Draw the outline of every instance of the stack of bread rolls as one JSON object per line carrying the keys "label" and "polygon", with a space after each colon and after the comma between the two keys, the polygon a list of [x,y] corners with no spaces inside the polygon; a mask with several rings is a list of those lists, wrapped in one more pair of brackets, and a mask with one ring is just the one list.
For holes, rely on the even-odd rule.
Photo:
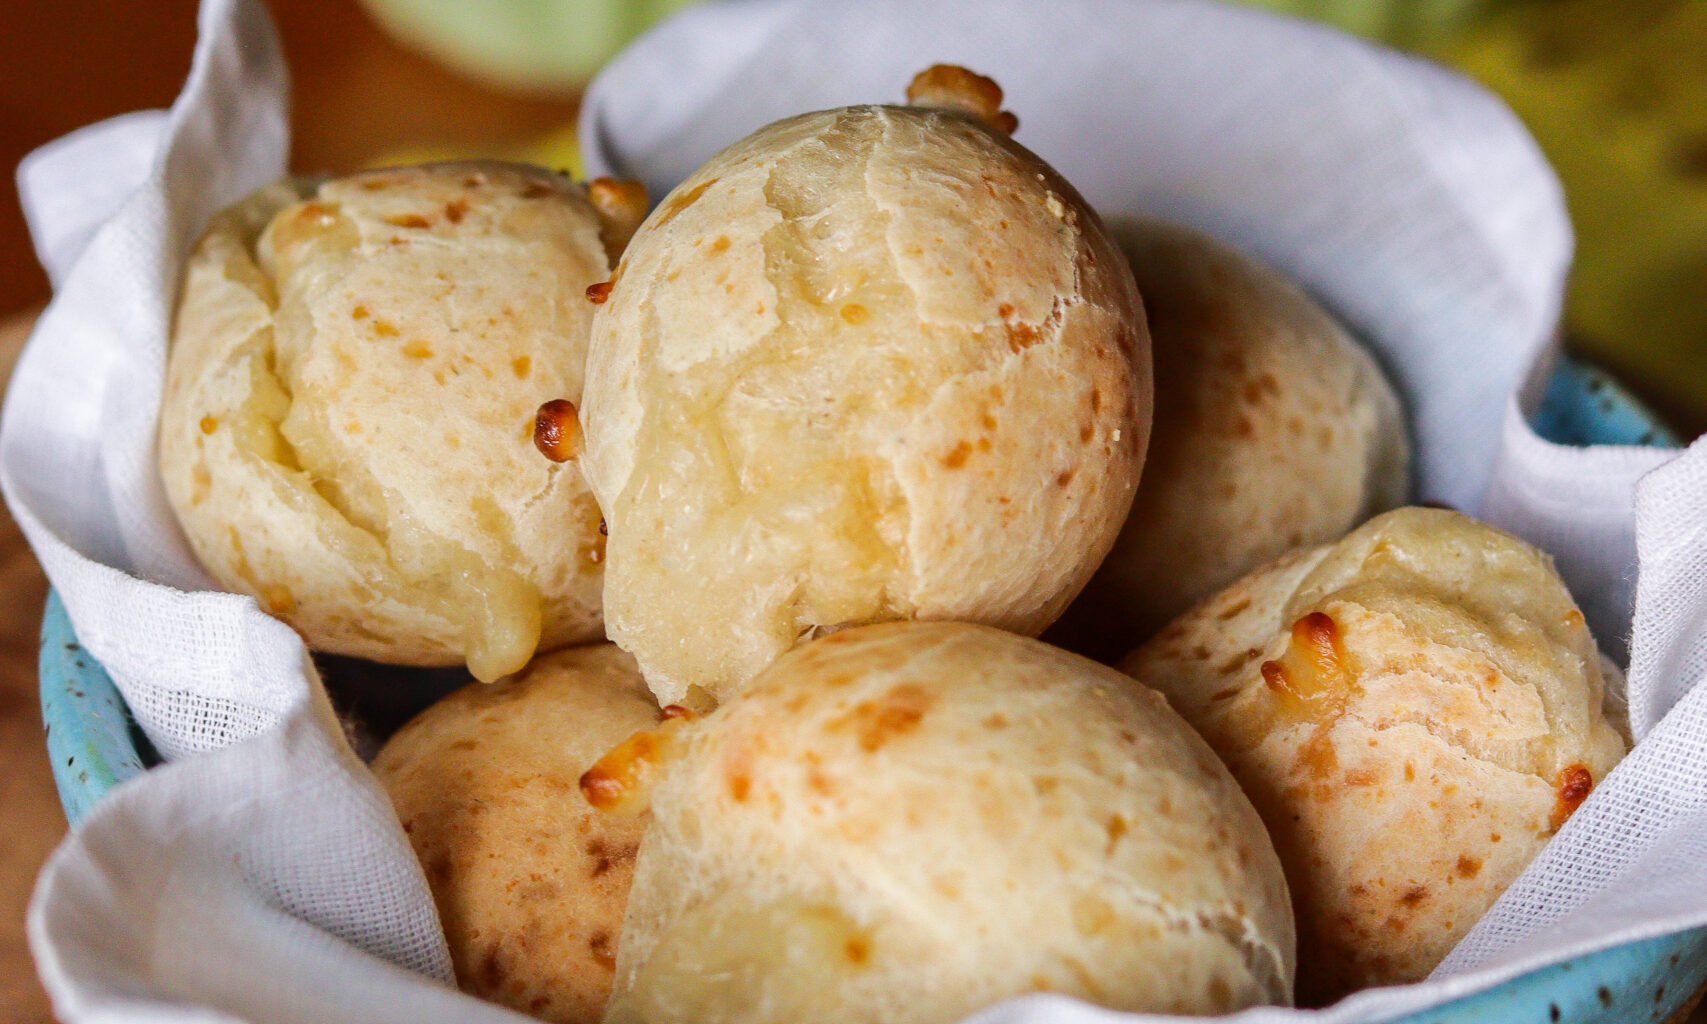
{"label": "stack of bread rolls", "polygon": [[159,436],[161,474],[186,535],[211,575],[293,625],[314,650],[409,666],[465,665],[476,679],[395,732],[373,762],[432,887],[462,988],[550,1021],[656,1024],[852,1021],[948,1024],[1010,995],[1053,990],[1121,1010],[1210,1015],[1262,1004],[1324,1005],[1360,987],[1422,979],[1626,752],[1593,638],[1544,553],[1458,513],[1404,507],[1410,454],[1399,400],[1374,359],[1331,315],[1275,271],[1199,233],[1153,221],[1105,225],[1065,179],[1010,137],[1018,125],[993,81],[944,65],[914,78],[906,104],[822,110],[768,125],[715,156],[651,210],[637,186],[493,163],[419,166],[270,186],[215,219],[191,260],[178,311]]}

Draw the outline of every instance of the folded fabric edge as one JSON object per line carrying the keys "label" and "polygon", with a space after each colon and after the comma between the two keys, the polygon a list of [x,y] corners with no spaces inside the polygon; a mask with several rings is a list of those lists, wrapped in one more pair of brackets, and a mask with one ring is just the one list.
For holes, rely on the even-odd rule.
{"label": "folded fabric edge", "polygon": [[55,289],[98,229],[119,212],[127,198],[146,182],[170,116],[166,110],[150,109],[124,114],[79,129],[47,143],[26,155],[17,167],[16,180],[26,224],[33,246]]}

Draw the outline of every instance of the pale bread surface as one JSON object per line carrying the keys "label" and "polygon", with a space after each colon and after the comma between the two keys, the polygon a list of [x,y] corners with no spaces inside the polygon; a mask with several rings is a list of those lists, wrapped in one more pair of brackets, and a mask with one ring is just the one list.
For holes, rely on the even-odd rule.
{"label": "pale bread surface", "polygon": [[447,939],[460,986],[471,993],[560,1024],[589,1024],[600,1020],[611,985],[624,908],[645,818],[618,818],[594,811],[577,790],[578,777],[610,747],[659,721],[659,711],[629,657],[611,644],[561,650],[538,658],[524,672],[498,683],[469,685],[430,707],[393,736],[373,762],[425,871]]}
{"label": "pale bread surface", "polygon": [[754,681],[751,689],[676,733],[674,753],[651,797],[652,826],[640,851],[609,1020],[614,1024],[856,1022],[948,1024],[1006,996],[1056,990],[1125,1010],[1210,1013],[1290,999],[1294,936],[1284,879],[1260,820],[1218,760],[1159,695],[1101,665],[1023,637],[972,624],[907,622],[845,630],[792,650]]}
{"label": "pale bread surface", "polygon": [[843,625],[907,618],[971,620],[1034,635],[1054,619],[1089,577],[1123,521],[1146,449],[1151,403],[1148,343],[1135,286],[1106,230],[1069,185],[1033,155],[970,117],[935,109],[858,107],[803,115],[765,128],[714,157],[666,198],[633,238],[594,324],[585,395],[585,470],[610,523],[605,616],[610,637],[635,655],[661,701],[682,701],[693,686],[724,698],[803,637]]}
{"label": "pale bread surface", "polygon": [[317,649],[403,664],[468,664],[483,679],[519,669],[533,650],[601,637],[602,540],[596,503],[574,464],[554,465],[535,452],[531,438],[534,411],[546,399],[579,397],[591,311],[583,291],[608,273],[600,221],[580,187],[544,170],[483,162],[388,169],[309,186],[276,183],[216,218],[190,259],[177,316],[160,424],[159,456],[168,497],[199,559],[223,586],[256,597]]}
{"label": "pale bread surface", "polygon": [[1332,542],[1369,517],[1403,503],[1409,491],[1409,447],[1399,401],[1373,358],[1328,313],[1278,272],[1200,232],[1158,221],[1124,220],[1109,225],[1135,274],[1150,328],[1156,375],[1155,421],[1151,444],[1132,510],[1103,565],[1046,639],[1105,661],[1119,657],[1194,604],[1294,547]]}
{"label": "pale bread surface", "polygon": [[1221,755],[1263,816],[1288,872],[1299,928],[1299,1004],[1320,1006],[1362,987],[1422,980],[1546,843],[1580,795],[1560,792],[1578,768],[1597,784],[1625,753],[1626,743],[1605,711],[1601,658],[1576,606],[1546,555],[1517,539],[1456,512],[1407,507],[1377,517],[1336,544],[1294,552],[1260,569],[1183,615],[1122,663],[1123,671],[1163,692]]}

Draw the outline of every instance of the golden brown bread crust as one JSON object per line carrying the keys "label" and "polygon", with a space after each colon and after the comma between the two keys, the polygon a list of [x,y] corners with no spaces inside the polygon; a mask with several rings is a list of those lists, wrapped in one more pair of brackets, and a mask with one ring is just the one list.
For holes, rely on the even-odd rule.
{"label": "golden brown bread crust", "polygon": [[968,619],[1034,635],[1054,619],[1089,576],[1119,529],[1142,463],[1150,417],[1148,341],[1132,277],[1099,221],[1070,186],[1037,158],[976,119],[954,111],[872,106],[811,113],[769,126],[716,156],[668,196],[635,236],[596,315],[582,413],[587,448],[581,461],[609,521],[605,622],[611,638],[635,654],[661,701],[680,701],[695,687],[726,697],[801,638],[843,625],[905,618]]}
{"label": "golden brown bread crust", "polygon": [[1293,937],[1285,882],[1261,822],[1213,754],[1158,695],[1108,668],[1034,641],[979,625],[911,622],[849,629],[795,648],[754,680],[750,689],[703,718],[661,729],[665,766],[649,797],[653,821],[637,865],[609,1021],[653,1024],[897,1022],[947,1024],[1009,995],[1049,989],[1129,1010],[1207,1013],[1290,999]]}
{"label": "golden brown bread crust", "polygon": [[222,586],[255,596],[317,649],[402,664],[467,664],[482,679],[520,669],[534,649],[601,637],[602,541],[597,506],[575,466],[548,464],[531,447],[534,412],[544,399],[578,399],[591,312],[581,293],[608,274],[602,219],[578,185],[539,169],[480,162],[389,169],[308,186],[277,183],[217,217],[191,257],[177,315],[160,424],[159,457],[168,495],[195,553]]}
{"label": "golden brown bread crust", "polygon": [[634,732],[654,726],[660,717],[630,658],[610,644],[544,654],[519,675],[498,683],[469,685],[434,705],[400,730],[375,758],[373,769],[387,790],[427,876],[463,990],[561,1024],[599,1022],[610,987],[634,858],[647,821],[599,814],[578,797],[576,779],[608,748]]}
{"label": "golden brown bread crust", "polygon": [[1358,988],[1424,979],[1627,750],[1604,710],[1600,657],[1578,611],[1546,556],[1515,538],[1454,512],[1407,507],[1377,517],[1336,544],[1292,553],[1246,577],[1179,618],[1121,664],[1126,672],[1163,692],[1225,760],[1267,823],[1291,885],[1299,929],[1299,1004],[1325,1005]]}
{"label": "golden brown bread crust", "polygon": [[1373,359],[1334,319],[1279,273],[1199,232],[1161,222],[1130,220],[1110,224],[1143,294],[1155,360],[1156,414],[1151,445],[1133,507],[1110,554],[1046,640],[1112,663],[1187,608],[1290,549],[1334,540],[1369,517],[1404,502],[1408,489],[1409,448],[1398,400]]}

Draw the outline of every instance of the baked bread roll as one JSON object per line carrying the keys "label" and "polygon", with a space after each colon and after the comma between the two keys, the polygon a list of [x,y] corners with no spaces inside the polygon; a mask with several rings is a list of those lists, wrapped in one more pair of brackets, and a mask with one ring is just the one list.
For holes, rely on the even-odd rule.
{"label": "baked bread roll", "polygon": [[269,186],[216,218],[189,261],[170,352],[160,425],[159,458],[168,497],[196,554],[221,586],[253,595],[321,650],[416,666],[465,663],[482,680],[518,670],[534,649],[601,637],[602,541],[597,504],[574,466],[549,464],[532,449],[534,411],[545,398],[578,398],[591,315],[583,290],[609,273],[604,234],[620,234],[620,217],[602,217],[582,187],[540,169],[480,162],[366,172],[313,187],[285,182]]}
{"label": "baked bread roll", "polygon": [[1406,501],[1410,452],[1398,400],[1373,359],[1334,319],[1281,274],[1197,231],[1154,221],[1124,221],[1110,225],[1136,276],[1149,323],[1156,374],[1155,427],[1142,481],[1123,529],[1100,569],[1046,639],[1107,662],[1120,657],[1186,609],[1289,549],[1336,540],[1365,519]]}
{"label": "baked bread roll", "polygon": [[469,685],[433,705],[394,735],[372,763],[427,874],[461,988],[476,995],[555,1022],[598,1022],[610,989],[621,923],[644,819],[599,814],[576,792],[577,778],[609,748],[659,721],[660,714],[628,656],[604,643],[540,656],[521,674],[498,683]]}
{"label": "baked bread roll", "polygon": [[803,115],[764,128],[714,157],[668,196],[634,236],[595,319],[585,393],[583,466],[609,522],[605,607],[608,636],[634,654],[660,701],[681,702],[695,686],[723,699],[802,638],[848,624],[911,618],[971,620],[1034,635],[1055,619],[1095,568],[1122,522],[1143,460],[1151,408],[1147,335],[1132,277],[1096,216],[1060,175],[987,122],[1000,90],[960,69],[935,69],[915,83],[914,94],[946,105],[965,86],[973,108],[860,106]]}
{"label": "baked bread roll", "polygon": [[1627,750],[1604,710],[1601,661],[1582,617],[1547,556],[1514,537],[1455,512],[1407,507],[1377,517],[1336,544],[1291,553],[1187,612],[1122,664],[1127,673],[1161,690],[1222,756],[1262,815],[1288,872],[1299,928],[1299,1001],[1323,1006],[1360,987],[1420,981],[1439,963]]}
{"label": "baked bread roll", "polygon": [[1127,1010],[1210,1014],[1290,1000],[1294,930],[1281,870],[1259,819],[1212,752],[1156,694],[1104,666],[1032,640],[977,625],[914,622],[882,624],[840,632],[793,650],[754,680],[750,689],[698,722],[676,722],[614,752],[582,780],[592,798],[622,803],[637,760],[652,759],[651,823],[640,852],[608,1019],[613,1024],[796,1024],[801,1021],[948,1024],[1004,997],[1047,989]]}

